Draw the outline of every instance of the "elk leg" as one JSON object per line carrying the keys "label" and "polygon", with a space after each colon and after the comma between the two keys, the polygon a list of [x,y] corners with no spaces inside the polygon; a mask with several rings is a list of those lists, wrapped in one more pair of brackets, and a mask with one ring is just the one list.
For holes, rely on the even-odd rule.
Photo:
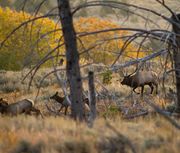
{"label": "elk leg", "polygon": [[65,110],[65,116],[67,113],[68,105],[67,107],[66,105]]}
{"label": "elk leg", "polygon": [[[61,112],[61,111],[64,107],[65,106],[61,104],[61,106],[59,110],[57,111]],[[55,116],[56,117],[57,116],[57,112]]]}
{"label": "elk leg", "polygon": [[59,112],[63,109],[63,107],[65,106],[61,105],[61,109],[60,107]]}
{"label": "elk leg", "polygon": [[40,114],[43,119],[43,116],[40,110],[33,107],[32,106],[31,111],[36,112],[37,116],[38,115]]}
{"label": "elk leg", "polygon": [[26,113],[24,114],[31,115],[31,110],[28,110],[23,112]]}
{"label": "elk leg", "polygon": [[141,86],[141,96],[143,97],[144,86]]}
{"label": "elk leg", "polygon": [[156,89],[156,94],[158,94],[158,85],[159,84],[155,83]]}
{"label": "elk leg", "polygon": [[149,85],[151,89],[151,95],[153,92],[154,87],[153,86],[151,82]]}
{"label": "elk leg", "polygon": [[139,93],[134,90],[138,87],[134,87],[133,90],[135,93],[139,94],[141,93]]}

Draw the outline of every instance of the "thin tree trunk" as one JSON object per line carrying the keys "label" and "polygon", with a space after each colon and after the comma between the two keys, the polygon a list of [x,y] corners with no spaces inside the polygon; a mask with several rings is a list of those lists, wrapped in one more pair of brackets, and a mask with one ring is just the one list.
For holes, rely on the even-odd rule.
{"label": "thin tree trunk", "polygon": [[179,112],[180,114],[180,14],[177,14],[176,17],[174,15],[172,18],[174,22],[179,23],[179,26],[178,26],[174,24],[173,25],[173,31],[176,35],[176,43],[177,47],[175,48],[173,53],[174,59],[174,66],[176,70],[175,72],[176,76],[176,83],[177,93],[177,97],[176,112]]}
{"label": "thin tree trunk", "polygon": [[72,113],[72,117],[76,120],[83,120],[85,119],[85,115],[83,99],[82,92],[82,83],[80,71],[79,62],[79,56],[77,48],[76,35],[73,25],[72,13],[71,13],[70,9],[69,0],[57,0],[58,4],[59,13],[62,27],[65,44],[66,52],[66,59],[67,61],[66,70],[68,81],[70,85],[70,98],[72,103],[71,107]]}
{"label": "thin tree trunk", "polygon": [[90,100],[90,116],[88,120],[90,128],[91,127],[93,126],[93,123],[96,117],[96,98],[95,94],[94,79],[94,73],[90,71],[88,76],[89,78],[89,83],[88,81],[89,86]]}

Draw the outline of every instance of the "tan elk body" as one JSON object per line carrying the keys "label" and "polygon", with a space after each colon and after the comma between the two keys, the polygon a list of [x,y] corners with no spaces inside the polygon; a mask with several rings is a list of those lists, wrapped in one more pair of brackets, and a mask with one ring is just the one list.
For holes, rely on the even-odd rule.
{"label": "tan elk body", "polygon": [[59,96],[57,91],[53,96],[50,97],[50,99],[52,99],[56,101],[61,104],[61,109],[60,107],[59,112],[64,108],[65,108],[65,112],[64,113],[66,116],[68,108],[70,105],[66,98],[64,97]]}
{"label": "tan elk body", "polygon": [[37,112],[35,113],[39,115],[39,113],[42,117],[41,111],[40,113],[40,110],[36,109],[34,106],[34,102],[32,100],[28,99],[24,99],[14,103],[8,104],[7,102],[3,101],[2,97],[0,100],[0,113],[14,116],[15,115],[21,114],[23,113],[27,114],[31,114],[31,112]]}
{"label": "tan elk body", "polygon": [[135,90],[137,87],[141,87],[142,88],[141,91],[141,95],[143,95],[144,86],[147,85],[149,85],[151,89],[151,94],[153,93],[154,85],[156,88],[156,95],[158,91],[158,78],[156,73],[152,71],[139,71],[137,72],[133,75],[129,75],[124,77],[123,81],[121,83],[122,85],[126,85],[134,89],[132,90],[137,93]]}
{"label": "tan elk body", "polygon": [[[70,105],[71,105],[65,97],[62,97],[58,95],[58,92],[57,92],[52,96],[49,98],[52,99],[56,101],[61,104],[61,106],[59,110],[59,113],[64,107],[65,109],[64,115],[65,114],[66,116],[68,108]],[[89,99],[84,97],[83,101],[85,104],[85,108],[89,111],[90,110],[89,107]]]}

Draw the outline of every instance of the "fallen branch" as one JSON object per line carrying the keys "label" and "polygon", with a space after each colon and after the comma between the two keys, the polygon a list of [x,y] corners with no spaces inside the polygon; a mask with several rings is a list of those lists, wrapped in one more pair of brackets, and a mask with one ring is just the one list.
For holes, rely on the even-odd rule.
{"label": "fallen branch", "polygon": [[[122,68],[128,67],[132,65],[138,64],[139,63],[143,63],[154,58],[164,54],[169,52],[167,51],[169,50],[164,49],[157,52],[153,53],[152,54],[145,57],[132,60],[129,61],[121,64],[117,64],[111,67],[108,67],[104,65],[99,65],[103,68],[107,68],[105,69],[108,70],[115,72]],[[96,75],[95,76],[101,75],[101,74],[105,72],[98,72],[94,74]],[[82,77],[83,80],[88,79],[88,76],[84,76],[85,77]],[[93,66],[100,66],[97,64],[90,64]],[[101,85],[105,90],[107,89]],[[99,80],[98,83],[100,84]],[[97,82],[96,79],[95,81]]]}
{"label": "fallen branch", "polygon": [[148,115],[150,113],[147,111],[143,111],[145,112],[141,112],[136,114],[123,117],[123,119],[133,119],[139,117]]}
{"label": "fallen branch", "polygon": [[154,103],[150,102],[150,100],[146,98],[146,100],[145,100],[148,105],[152,107],[155,111],[161,115],[167,120],[175,127],[180,130],[180,124],[178,123],[169,116],[171,114],[169,113],[168,113],[162,110],[156,105]]}
{"label": "fallen branch", "polygon": [[147,61],[163,54],[167,53],[168,51],[166,49],[162,49],[164,50],[161,50],[145,57],[144,58],[140,58],[126,62],[122,64],[116,65],[115,65],[109,69],[112,71],[116,71],[120,69],[121,68],[128,67],[132,65]]}

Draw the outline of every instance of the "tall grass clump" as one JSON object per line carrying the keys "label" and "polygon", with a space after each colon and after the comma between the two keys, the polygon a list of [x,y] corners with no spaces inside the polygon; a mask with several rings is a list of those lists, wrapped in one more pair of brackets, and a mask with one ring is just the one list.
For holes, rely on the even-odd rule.
{"label": "tall grass clump", "polygon": [[[22,81],[24,77],[24,72],[26,74],[27,72],[20,71],[14,72],[16,71],[6,71],[2,73],[0,73],[0,92],[3,93],[20,92],[26,92],[28,90],[30,79],[31,79],[30,76],[26,79],[23,81]],[[34,91],[32,90],[36,89],[40,87],[43,88],[57,84],[57,82],[55,76],[53,75],[46,78],[42,81],[41,81],[46,74],[48,70],[49,69],[44,69],[42,70],[41,70],[35,75],[33,80],[32,81],[30,91]]]}

